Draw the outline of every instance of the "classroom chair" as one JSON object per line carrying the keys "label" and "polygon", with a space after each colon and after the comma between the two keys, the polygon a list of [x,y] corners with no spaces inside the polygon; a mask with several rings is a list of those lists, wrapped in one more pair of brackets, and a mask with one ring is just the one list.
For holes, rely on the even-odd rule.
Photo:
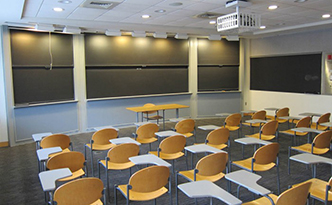
{"label": "classroom chair", "polygon": [[246,137],[250,137],[268,141],[273,139],[276,138],[278,142],[278,131],[277,133],[278,127],[278,121],[274,120],[272,120],[263,125],[260,130],[259,133],[257,133],[250,135],[246,135]]}
{"label": "classroom chair", "polygon": [[178,133],[183,135],[187,138],[194,136],[194,140],[196,143],[196,133],[195,135],[196,129],[195,124],[195,120],[191,119],[184,119],[176,123],[174,130]]}
{"label": "classroom chair", "polygon": [[275,116],[273,116],[267,115],[266,117],[272,120],[276,120],[279,122],[277,123],[282,123],[289,122],[289,120],[285,119],[280,119],[280,117],[285,117],[289,116],[289,111],[291,110],[287,107],[283,107],[285,108],[278,109],[275,114]]}
{"label": "classroom chair", "polygon": [[238,138],[240,138],[241,134],[240,135],[241,127],[242,124],[241,123],[242,118],[241,114],[237,113],[233,114],[232,114],[228,116],[225,120],[224,124],[223,125],[224,127],[229,129],[229,131],[236,131],[237,129],[238,133]]}
{"label": "classroom chair", "polygon": [[[252,119],[266,120],[266,111],[264,110],[259,110],[261,111],[257,111],[251,116],[251,120]],[[243,122],[242,125],[251,127],[252,129],[252,133],[254,133],[254,128],[257,127],[255,128],[260,128],[262,124],[263,123],[251,123]]]}
{"label": "classroom chair", "polygon": [[[170,177],[170,171],[168,167],[164,166],[151,166],[142,169],[134,173],[130,178],[128,184],[119,185],[115,185],[114,192],[114,196],[115,204],[117,204],[117,189],[125,197],[128,205],[132,201],[146,201],[153,200],[156,205],[156,199],[161,196],[168,192],[170,197],[170,204],[172,204],[171,184]],[[168,189],[165,187],[168,183]]]}
{"label": "classroom chair", "polygon": [[62,134],[53,134],[43,138],[40,143],[40,147],[43,148],[57,147],[57,146],[61,147],[62,151],[62,152],[49,155],[49,157],[50,157],[54,156],[63,152],[69,152],[74,149],[73,148],[71,141],[68,135]]}
{"label": "classroom chair", "polygon": [[[163,117],[159,115],[158,111],[145,111],[147,112],[143,112],[141,113],[146,115],[142,117],[148,120],[146,121],[152,120],[156,120],[157,122],[157,124],[159,124],[159,120],[163,118]],[[152,107],[156,105],[151,103],[147,103],[142,106],[144,107]],[[157,115],[152,115],[155,114]],[[148,116],[151,115],[153,116]]]}
{"label": "classroom chair", "polygon": [[[296,137],[299,136],[303,136],[307,135],[308,133],[309,132],[296,132],[291,129],[287,129],[289,130],[280,131],[279,133],[283,133],[284,134],[292,137],[292,145],[295,145],[296,143]],[[300,119],[296,124],[295,128],[306,127],[310,127],[311,120],[312,118],[308,116]],[[308,142],[310,141],[309,136],[309,134],[308,137]]]}
{"label": "classroom chair", "polygon": [[86,149],[90,149],[91,163],[92,176],[94,176],[94,167],[93,152],[96,151],[105,151],[110,149],[116,145],[114,144],[113,144],[108,140],[113,139],[114,139],[118,137],[118,132],[116,129],[112,128],[106,128],[95,132],[92,136],[92,138],[88,144],[85,144],[84,149],[84,155],[87,160],[87,158]]}
{"label": "classroom chair", "polygon": [[134,139],[140,143],[143,144],[149,144],[149,149],[151,152],[151,143],[152,143],[158,140],[156,137],[155,133],[159,131],[159,127],[157,124],[153,123],[146,123],[148,124],[141,125],[141,126],[137,128],[136,133],[133,133]]}
{"label": "classroom chair", "polygon": [[325,130],[324,131],[328,129],[330,127],[320,125],[321,123],[330,122],[330,119],[331,113],[326,113],[322,115],[321,115],[316,122],[312,122],[310,127],[313,129],[321,130]]}

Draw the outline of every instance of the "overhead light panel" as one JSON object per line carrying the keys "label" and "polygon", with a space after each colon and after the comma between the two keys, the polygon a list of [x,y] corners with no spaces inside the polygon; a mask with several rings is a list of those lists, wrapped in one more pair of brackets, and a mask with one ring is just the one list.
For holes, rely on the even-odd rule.
{"label": "overhead light panel", "polygon": [[211,40],[221,40],[221,36],[219,35],[213,35],[213,34],[209,36],[208,39]]}
{"label": "overhead light panel", "polygon": [[188,39],[188,35],[187,34],[183,34],[177,33],[179,34],[176,34],[174,38],[179,39]]}
{"label": "overhead light panel", "polygon": [[77,34],[80,34],[81,33],[81,29],[77,27],[70,27],[66,26],[65,28],[64,26],[63,33]]}
{"label": "overhead light panel", "polygon": [[154,38],[167,38],[167,33],[165,32],[155,32],[153,35]]}
{"label": "overhead light panel", "polygon": [[35,26],[35,30],[40,31],[45,31],[54,32],[55,29],[53,25],[41,24],[36,24]]}
{"label": "overhead light panel", "polygon": [[121,36],[121,31],[119,30],[106,30],[105,35],[108,36]]}
{"label": "overhead light panel", "polygon": [[237,35],[233,35],[235,36],[226,36],[226,39],[229,41],[239,41],[239,36]]}
{"label": "overhead light panel", "polygon": [[146,37],[146,32],[144,31],[133,31],[132,33],[132,37]]}

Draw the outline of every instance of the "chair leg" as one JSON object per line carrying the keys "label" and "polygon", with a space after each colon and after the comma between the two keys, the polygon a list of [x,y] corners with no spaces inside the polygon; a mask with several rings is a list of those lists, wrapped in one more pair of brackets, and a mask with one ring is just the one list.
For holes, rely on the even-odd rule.
{"label": "chair leg", "polygon": [[110,188],[109,185],[110,187],[109,182],[108,169],[106,168],[105,167],[106,181],[107,193],[109,200],[110,198]]}
{"label": "chair leg", "polygon": [[178,186],[177,188],[178,180],[178,172],[176,172],[175,175],[175,192],[176,190],[175,194],[176,200],[176,205],[178,205]]}
{"label": "chair leg", "polygon": [[277,166],[277,181],[278,191],[278,195],[280,195],[280,181],[279,170],[279,166]]}
{"label": "chair leg", "polygon": [[291,148],[289,145],[288,156],[288,175],[290,175],[290,158],[291,152]]}
{"label": "chair leg", "polygon": [[93,151],[91,148],[91,167],[92,173],[92,177],[94,177],[94,172],[93,159]]}
{"label": "chair leg", "polygon": [[114,185],[114,199],[115,205],[117,205],[117,185]]}

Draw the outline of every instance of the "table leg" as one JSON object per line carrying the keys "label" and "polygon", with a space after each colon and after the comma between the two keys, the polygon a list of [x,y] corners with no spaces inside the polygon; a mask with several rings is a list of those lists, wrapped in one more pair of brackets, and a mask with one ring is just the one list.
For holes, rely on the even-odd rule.
{"label": "table leg", "polygon": [[165,110],[163,110],[163,130],[165,130]]}

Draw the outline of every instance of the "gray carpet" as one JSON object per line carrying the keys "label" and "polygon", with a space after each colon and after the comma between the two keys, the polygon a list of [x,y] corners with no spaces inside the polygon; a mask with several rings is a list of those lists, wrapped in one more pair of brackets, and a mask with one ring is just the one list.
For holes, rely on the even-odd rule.
{"label": "gray carpet", "polygon": [[[9,148],[0,148],[0,204],[44,204],[44,194],[39,182],[37,160],[35,148],[35,142],[23,145]],[[281,146],[279,157],[280,157],[280,168],[281,192],[285,191],[289,185],[295,184],[311,178],[311,169],[302,164],[294,162],[291,163],[291,174],[287,175],[288,146],[292,144],[290,137],[280,134],[279,142]],[[277,193],[276,172],[276,168],[269,171],[259,173],[262,177],[259,184]],[[89,142],[93,133],[81,133],[81,134],[70,135],[75,151],[84,152],[84,144]],[[124,184],[128,182],[129,176],[129,171],[110,171],[110,186],[113,187],[116,184]],[[242,150],[240,145],[233,140],[237,137],[237,132],[231,132],[231,160],[237,160],[242,159]],[[331,177],[331,170],[330,166],[323,164],[319,164],[317,168],[317,177],[326,181]],[[211,124],[220,125],[224,122],[221,119],[214,118],[210,119],[200,119],[196,121],[196,126]],[[245,189],[241,189],[240,199],[245,202],[253,199],[254,195]],[[129,128],[120,128],[119,137],[132,136],[131,133],[136,131],[134,126]],[[195,204],[194,200],[187,197],[181,192],[179,192],[179,200],[180,204]],[[186,170],[185,156],[175,162],[175,166],[176,170]],[[197,142],[204,142],[208,131],[204,131],[197,129]],[[157,200],[157,204],[169,204],[169,196],[165,195]],[[253,146],[245,146],[245,157],[250,157],[253,153]],[[226,179],[222,179],[215,183],[226,190]],[[105,158],[106,152],[101,152],[94,155],[96,159]],[[118,193],[118,204],[125,204],[125,200],[123,196]],[[144,154],[148,152],[148,145],[142,145],[140,152]],[[209,199],[198,199],[198,204],[209,204]],[[252,131],[247,127],[243,126],[243,135],[248,134]],[[173,202],[175,202],[174,179],[172,176]],[[107,204],[114,204],[113,192],[112,188],[110,200]],[[287,124],[283,124],[279,126],[279,130],[287,130]],[[166,126],[166,130],[174,127],[174,123],[169,122]],[[153,204],[152,200],[151,202],[133,202],[133,204]],[[232,194],[236,195],[236,186],[232,185]],[[156,150],[158,144],[157,142],[152,145],[152,150]],[[193,144],[193,138],[188,138],[188,145]],[[102,169],[101,179],[105,182],[105,175]],[[187,181],[179,176],[179,184]],[[214,204],[224,204],[215,199],[213,199]],[[88,168],[90,168],[90,156],[88,155],[87,160],[88,164]],[[194,161],[204,156],[204,154],[199,154]],[[306,137],[303,137],[300,143],[306,143]],[[239,170],[234,165],[232,171]],[[95,164],[95,174],[97,177],[97,168]],[[323,156],[330,157],[330,153]],[[89,176],[91,176],[91,169],[89,169]],[[138,170],[137,166],[133,172]],[[321,203],[316,201],[316,205]]]}

